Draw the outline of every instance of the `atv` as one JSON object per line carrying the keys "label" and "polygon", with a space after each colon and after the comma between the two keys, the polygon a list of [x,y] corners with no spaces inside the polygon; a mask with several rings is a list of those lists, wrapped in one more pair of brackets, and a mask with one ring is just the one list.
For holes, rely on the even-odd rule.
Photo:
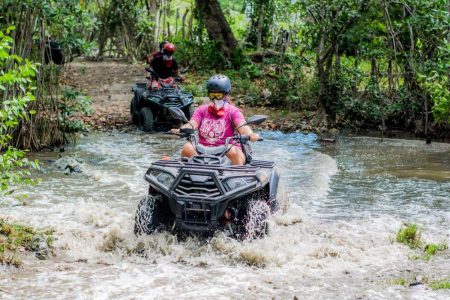
{"label": "atv", "polygon": [[182,110],[189,119],[192,115],[193,111],[193,97],[192,93],[183,91],[178,86],[176,78],[171,77],[164,79],[159,78],[157,74],[150,68],[146,68],[146,71],[150,72],[153,78],[157,78],[158,88],[149,90],[146,83],[137,83],[131,88],[134,95],[131,101],[130,108],[131,119],[133,124],[138,125],[139,129],[147,132],[152,131],[155,127],[164,125],[172,127],[180,122],[179,120],[172,117],[168,110],[170,108],[178,108]]}
{"label": "atv", "polygon": [[[178,160],[159,160],[152,163],[145,174],[145,179],[149,184],[149,191],[147,196],[139,202],[135,218],[134,232],[138,235],[149,234],[159,230],[168,230],[174,233],[189,234],[197,234],[209,236],[218,230],[223,231],[228,236],[240,239],[251,239],[263,237],[268,231],[268,217],[278,210],[277,192],[280,172],[273,161],[251,160],[249,153],[248,136],[238,134],[225,140],[225,146],[211,147],[206,147],[198,143],[196,132],[192,129],[182,127],[179,136],[187,138],[195,147],[198,154],[191,158],[182,158]],[[226,155],[228,147],[233,147],[236,143],[240,143],[247,160],[245,165],[241,166],[232,165]],[[266,120],[265,116],[255,115],[247,120],[244,125],[259,124]],[[176,108],[169,109],[173,115],[187,123],[187,119],[182,110]]]}

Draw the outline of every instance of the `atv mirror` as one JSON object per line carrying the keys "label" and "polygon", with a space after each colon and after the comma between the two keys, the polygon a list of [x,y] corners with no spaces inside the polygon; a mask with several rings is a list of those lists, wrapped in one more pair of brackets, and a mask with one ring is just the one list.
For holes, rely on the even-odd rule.
{"label": "atv mirror", "polygon": [[173,107],[169,107],[168,109],[170,113],[174,118],[184,121],[186,123],[188,123],[189,120],[186,117],[183,111],[179,108]]}
{"label": "atv mirror", "polygon": [[262,123],[267,120],[267,116],[263,115],[254,115],[248,119],[245,124],[246,125],[256,124],[257,125]]}

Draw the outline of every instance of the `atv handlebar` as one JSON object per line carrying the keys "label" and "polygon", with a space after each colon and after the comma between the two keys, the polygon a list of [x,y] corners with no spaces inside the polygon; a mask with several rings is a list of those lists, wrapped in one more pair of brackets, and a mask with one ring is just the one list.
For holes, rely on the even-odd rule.
{"label": "atv handlebar", "polygon": [[[244,144],[250,141],[250,136],[248,135],[235,135],[235,136],[227,138],[225,144],[226,145],[228,145],[229,144],[231,140],[235,140],[241,142],[243,144]],[[256,141],[263,141],[265,140],[261,137]]]}

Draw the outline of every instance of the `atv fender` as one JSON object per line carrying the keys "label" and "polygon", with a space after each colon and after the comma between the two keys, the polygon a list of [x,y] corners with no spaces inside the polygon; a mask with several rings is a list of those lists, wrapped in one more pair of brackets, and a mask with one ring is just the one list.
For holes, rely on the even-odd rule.
{"label": "atv fender", "polygon": [[280,172],[277,166],[274,166],[272,171],[271,174],[269,182],[269,197],[268,202],[271,208],[272,212],[277,210],[278,208],[277,195],[279,180],[280,176]]}
{"label": "atv fender", "polygon": [[136,98],[139,104],[140,99],[142,96],[142,95],[147,88],[146,85],[146,83],[136,83],[132,88],[132,92],[134,93]]}

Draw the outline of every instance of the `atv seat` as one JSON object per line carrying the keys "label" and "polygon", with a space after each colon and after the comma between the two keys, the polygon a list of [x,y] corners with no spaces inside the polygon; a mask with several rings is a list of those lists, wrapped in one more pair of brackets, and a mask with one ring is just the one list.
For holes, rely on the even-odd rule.
{"label": "atv seat", "polygon": [[200,144],[198,144],[196,149],[199,154],[216,155],[218,155],[224,152],[225,150],[225,146],[204,146]]}

